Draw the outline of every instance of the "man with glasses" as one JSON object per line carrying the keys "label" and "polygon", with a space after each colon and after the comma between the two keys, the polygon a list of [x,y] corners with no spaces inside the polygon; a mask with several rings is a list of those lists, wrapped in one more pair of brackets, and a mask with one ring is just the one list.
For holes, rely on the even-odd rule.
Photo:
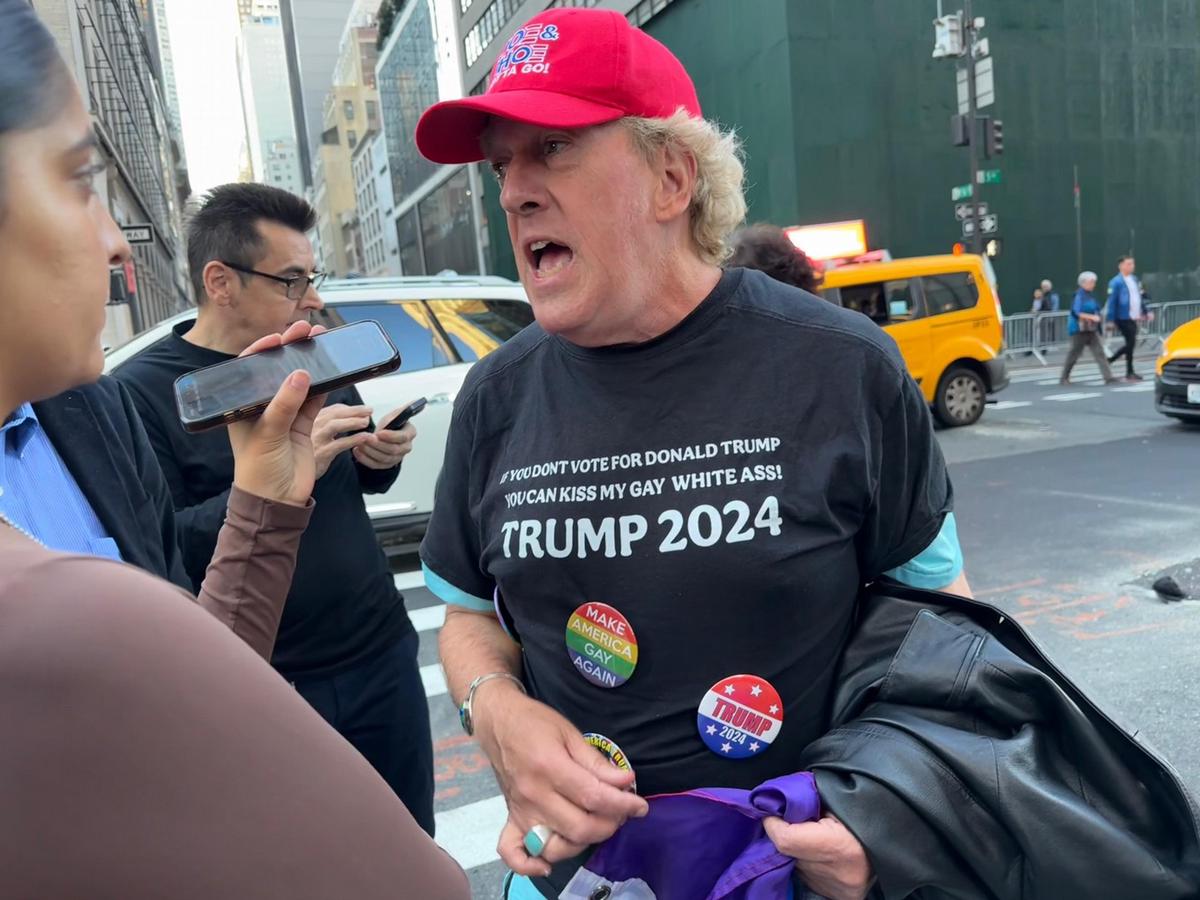
{"label": "man with glasses", "polygon": [[[300,546],[296,569],[272,659],[273,666],[379,771],[426,831],[432,834],[432,750],[426,701],[416,656],[418,641],[368,518],[362,492],[381,493],[391,486],[416,433],[411,423],[396,431],[384,428],[400,410],[383,415],[376,430],[358,392],[352,387],[331,394],[312,431],[319,477],[313,494],[316,508]],[[233,458],[224,429],[192,434],[183,429],[174,406],[173,383],[182,374],[232,358],[261,335],[281,330],[324,307],[316,289],[322,281],[307,234],[316,217],[309,203],[283,190],[260,184],[230,184],[213,189],[188,224],[188,257],[198,308],[196,321],[179,324],[172,333],[115,373],[131,392],[172,494],[184,564],[192,581],[198,585],[212,556],[233,477]]]}

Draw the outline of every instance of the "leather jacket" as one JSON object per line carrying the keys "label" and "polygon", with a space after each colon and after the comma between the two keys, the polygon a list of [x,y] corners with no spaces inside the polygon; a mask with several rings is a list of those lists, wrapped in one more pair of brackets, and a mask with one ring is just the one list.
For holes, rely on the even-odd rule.
{"label": "leather jacket", "polygon": [[993,900],[1177,900],[1200,897],[1200,831],[1197,808],[1176,772],[1141,740],[1114,723],[1044,656],[1021,627],[1001,610],[970,600],[881,581],[863,593],[853,634],[840,663],[830,731],[807,748],[800,763],[815,774],[824,807],[842,821],[864,845],[878,879],[871,897],[937,900],[986,898]]}

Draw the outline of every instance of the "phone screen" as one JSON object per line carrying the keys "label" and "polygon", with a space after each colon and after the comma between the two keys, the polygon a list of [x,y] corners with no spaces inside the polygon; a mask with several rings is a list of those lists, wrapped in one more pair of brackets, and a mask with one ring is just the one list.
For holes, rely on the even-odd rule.
{"label": "phone screen", "polygon": [[286,378],[297,369],[304,369],[312,376],[312,393],[320,393],[323,387],[335,382],[341,385],[352,383],[356,374],[368,375],[377,370],[393,370],[399,366],[399,354],[378,323],[372,320],[364,320],[325,332],[313,338],[222,363],[181,376],[175,383],[176,402],[184,425],[220,424],[228,414],[263,406],[273,397]]}

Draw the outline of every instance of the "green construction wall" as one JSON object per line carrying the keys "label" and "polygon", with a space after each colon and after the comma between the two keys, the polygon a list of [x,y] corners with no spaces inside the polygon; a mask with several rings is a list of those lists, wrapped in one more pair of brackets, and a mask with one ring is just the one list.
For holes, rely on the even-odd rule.
{"label": "green construction wall", "polygon": [[[999,217],[1004,254],[995,262],[1005,307],[1011,312],[1027,309],[1035,285],[1047,276],[1068,296],[1078,274],[1072,166],[1078,166],[1081,202],[1083,268],[1111,275],[1118,255],[1132,250],[1155,300],[1200,297],[1200,17],[1195,0],[974,0],[974,15],[985,17],[996,80],[996,104],[987,112],[1004,121],[1005,154],[980,165],[1003,170],[1003,184],[981,188],[979,195]],[[955,63],[932,59],[934,0],[676,0],[645,27],[678,55],[694,78],[706,116],[738,130],[746,147],[750,220],[786,225],[852,218],[865,218],[872,247],[887,247],[896,257],[947,251],[960,235],[949,190],[968,181],[968,151],[950,146],[949,120],[955,109]],[[496,274],[515,274],[493,185],[485,193]],[[946,13],[960,4],[943,0]]]}

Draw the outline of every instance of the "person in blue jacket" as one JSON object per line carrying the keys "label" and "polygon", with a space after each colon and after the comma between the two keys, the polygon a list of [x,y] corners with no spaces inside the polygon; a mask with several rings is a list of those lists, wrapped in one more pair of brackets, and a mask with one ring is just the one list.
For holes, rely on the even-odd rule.
{"label": "person in blue jacket", "polygon": [[1085,348],[1090,350],[1107,385],[1119,380],[1113,377],[1100,340],[1101,310],[1093,294],[1097,281],[1096,272],[1084,271],[1078,277],[1078,288],[1071,306],[1068,329],[1071,343],[1059,382],[1065,385],[1070,383],[1070,373]]}
{"label": "person in blue jacket", "polygon": [[1134,273],[1135,261],[1131,255],[1122,255],[1118,261],[1118,274],[1109,282],[1106,321],[1119,329],[1125,344],[1107,359],[1111,364],[1122,356],[1126,356],[1126,374],[1124,380],[1128,382],[1142,381],[1142,377],[1134,372],[1134,349],[1136,345],[1139,321],[1153,321],[1153,315],[1144,306],[1142,288]]}

